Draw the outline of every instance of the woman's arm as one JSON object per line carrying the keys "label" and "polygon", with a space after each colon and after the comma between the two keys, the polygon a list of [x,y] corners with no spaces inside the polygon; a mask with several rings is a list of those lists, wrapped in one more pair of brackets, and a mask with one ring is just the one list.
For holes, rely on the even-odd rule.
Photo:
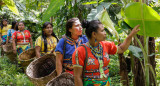
{"label": "woman's arm", "polygon": [[3,42],[2,39],[2,34],[0,32],[0,42],[2,43]]}
{"label": "woman's arm", "polygon": [[33,48],[33,44],[31,36],[29,40],[31,48]]}
{"label": "woman's arm", "polygon": [[62,65],[63,61],[61,60],[63,60],[63,56],[60,52],[56,52],[56,69],[57,75],[60,75],[62,72]]}
{"label": "woman's arm", "polygon": [[139,25],[135,26],[134,28],[125,40],[122,44],[118,46],[118,52],[117,53],[119,54],[125,52],[128,48],[132,40],[132,36],[133,38],[140,29],[137,29],[141,26]]}
{"label": "woman's arm", "polygon": [[8,35],[7,38],[6,43],[8,43],[10,37]]}
{"label": "woman's arm", "polygon": [[12,42],[13,49],[13,53],[17,54],[16,45],[15,39],[13,39]]}
{"label": "woman's arm", "polygon": [[40,46],[36,46],[35,49],[37,59],[38,58],[40,58],[40,53],[41,47]]}
{"label": "woman's arm", "polygon": [[81,67],[74,67],[74,78],[75,86],[83,86],[82,78],[82,74],[83,68]]}

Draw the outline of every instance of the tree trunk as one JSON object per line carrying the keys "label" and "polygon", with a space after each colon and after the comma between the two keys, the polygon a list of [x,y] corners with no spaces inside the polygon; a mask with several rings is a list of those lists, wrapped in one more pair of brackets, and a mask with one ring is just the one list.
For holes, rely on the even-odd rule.
{"label": "tree trunk", "polygon": [[[132,61],[134,65],[133,64],[132,68],[133,66],[132,71],[134,75],[133,82],[134,82],[134,86],[145,86],[145,82],[144,75],[141,64],[138,58],[133,56],[133,61]],[[144,41],[143,43],[144,37],[142,36],[137,36],[140,40],[143,46],[144,46]],[[138,47],[139,47],[139,45],[135,39],[134,41],[134,45]],[[142,62],[143,64],[143,61]]]}
{"label": "tree trunk", "polygon": [[[149,45],[148,49],[149,47],[149,55],[153,54],[154,52],[155,54],[155,41],[154,37],[150,37],[149,40],[148,47]],[[154,71],[154,73],[156,73],[155,70],[156,64],[155,59],[155,55],[151,56],[149,56],[149,62],[152,66]],[[150,79],[150,86],[156,86],[155,82],[156,82],[151,71],[149,73],[150,77],[149,75]]]}
{"label": "tree trunk", "polygon": [[[133,58],[134,62],[134,66],[132,66],[132,71],[134,75],[134,79],[133,80],[134,86],[145,86],[145,81],[144,74],[142,68],[142,67],[138,58],[134,57]],[[150,37],[149,40],[148,46],[149,50],[149,55],[153,54],[154,52],[155,54],[155,42],[154,37]],[[149,62],[152,66],[154,71],[155,71],[156,64],[155,59],[155,55],[151,55],[153,56],[149,56]],[[156,86],[155,83],[155,82],[152,72],[150,71],[149,73],[150,77],[149,75],[150,79],[149,77],[150,81],[150,85],[148,86]],[[138,37],[140,40],[143,46],[144,46],[144,44],[143,40],[144,40],[143,36],[138,36]],[[138,43],[135,41],[134,40],[134,45],[139,47]],[[143,64],[143,61],[142,62]]]}
{"label": "tree trunk", "polygon": [[118,54],[119,56],[120,70],[121,82],[123,85],[124,86],[129,86],[129,81],[128,77],[127,66],[125,58],[123,54]]}

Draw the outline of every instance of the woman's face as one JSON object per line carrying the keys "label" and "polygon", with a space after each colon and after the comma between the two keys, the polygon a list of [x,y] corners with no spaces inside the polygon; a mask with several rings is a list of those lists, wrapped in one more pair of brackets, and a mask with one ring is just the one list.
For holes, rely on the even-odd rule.
{"label": "woman's face", "polygon": [[3,25],[6,26],[7,26],[7,21],[3,21]]}
{"label": "woman's face", "polygon": [[73,23],[72,28],[69,29],[69,30],[71,33],[71,35],[82,35],[82,29],[83,29],[79,20],[77,20]]}
{"label": "woman's face", "polygon": [[101,24],[99,24],[99,28],[98,29],[96,33],[95,31],[95,39],[100,42],[100,41],[104,41],[106,38],[106,31],[104,30],[104,26]]}
{"label": "woman's face", "polygon": [[43,30],[46,35],[46,36],[50,36],[51,35],[53,31],[53,27],[49,24],[46,26],[47,27],[43,29]]}
{"label": "woman's face", "polygon": [[20,31],[24,30],[25,25],[23,25],[25,24],[21,22],[18,24],[18,28]]}

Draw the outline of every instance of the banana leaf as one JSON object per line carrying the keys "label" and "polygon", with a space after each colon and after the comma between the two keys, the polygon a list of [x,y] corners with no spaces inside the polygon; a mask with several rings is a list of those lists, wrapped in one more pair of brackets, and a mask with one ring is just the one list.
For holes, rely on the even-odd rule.
{"label": "banana leaf", "polygon": [[125,18],[124,20],[127,24],[133,28],[137,25],[139,24],[140,26],[140,31],[137,33],[140,35],[145,35],[151,37],[160,37],[160,18],[159,14],[150,7],[143,3],[138,2],[135,2],[127,4],[125,8],[124,9],[124,13],[122,12],[123,13]]}
{"label": "banana leaf", "polygon": [[56,12],[56,11],[60,9],[60,6],[64,5],[65,1],[66,0],[51,0],[50,3],[49,7],[47,9],[43,15],[42,20],[45,22],[49,20],[51,16],[54,16]]}
{"label": "banana leaf", "polygon": [[19,15],[19,12],[13,0],[2,0],[7,6],[11,11],[17,15]]}
{"label": "banana leaf", "polygon": [[119,40],[119,35],[115,28],[114,29],[114,24],[110,18],[105,8],[103,11],[99,12],[96,16],[101,22],[110,32],[111,33],[115,36],[116,36],[118,42]]}

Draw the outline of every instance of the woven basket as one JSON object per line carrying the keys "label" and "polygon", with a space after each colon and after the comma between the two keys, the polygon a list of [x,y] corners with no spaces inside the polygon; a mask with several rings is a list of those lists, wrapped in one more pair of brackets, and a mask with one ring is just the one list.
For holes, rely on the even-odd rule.
{"label": "woven basket", "polygon": [[11,52],[7,52],[5,53],[8,58],[9,58],[12,63],[17,63],[17,55],[15,53]]}
{"label": "woven basket", "polygon": [[74,86],[74,79],[72,74],[65,72],[55,78],[48,82],[46,86]]}
{"label": "woven basket", "polygon": [[8,43],[4,45],[2,45],[2,47],[4,52],[12,52],[13,50],[12,43]]}
{"label": "woven basket", "polygon": [[2,45],[3,50],[8,58],[10,59],[12,63],[16,63],[17,61],[17,55],[13,53],[13,48],[12,43],[8,43],[4,45]]}
{"label": "woven basket", "polygon": [[29,62],[31,62],[35,59],[36,55],[35,48],[30,48],[32,49],[29,49],[21,53],[18,57],[19,60],[21,64],[21,66],[25,68],[26,67],[31,63]]}
{"label": "woven basket", "polygon": [[56,68],[56,64],[55,61],[56,63],[56,58],[54,54],[47,54],[43,56],[42,57],[37,59],[30,63],[26,70],[26,73],[29,78],[35,85],[36,86],[44,86],[51,80],[55,77],[56,77],[57,74],[55,68]]}

